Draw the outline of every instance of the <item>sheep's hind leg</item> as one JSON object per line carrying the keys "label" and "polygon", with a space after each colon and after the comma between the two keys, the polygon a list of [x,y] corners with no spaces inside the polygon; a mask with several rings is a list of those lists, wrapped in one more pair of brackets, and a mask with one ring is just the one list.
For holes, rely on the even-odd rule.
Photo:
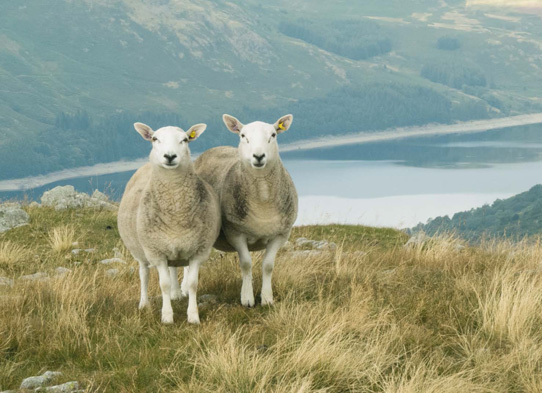
{"label": "sheep's hind leg", "polygon": [[255,304],[252,279],[252,259],[248,247],[246,238],[243,236],[236,236],[229,239],[228,240],[236,250],[239,256],[239,260],[243,278],[241,292],[241,305],[249,307],[253,307]]}
{"label": "sheep's hind leg", "polygon": [[170,295],[172,300],[177,300],[182,298],[183,296],[182,297],[181,289],[178,282],[178,271],[177,267],[169,267],[171,290]]}
{"label": "sheep's hind leg", "polygon": [[148,292],[149,272],[149,268],[148,263],[138,260],[139,264],[139,270],[141,289],[140,298],[139,309],[143,309],[150,306],[148,298]]}
{"label": "sheep's hind leg", "polygon": [[262,305],[273,305],[272,274],[274,267],[274,263],[277,252],[284,243],[285,239],[281,237],[277,237],[269,242],[267,246],[265,254],[263,258],[262,265],[262,280],[261,299]]}
{"label": "sheep's hind leg", "polygon": [[173,312],[171,304],[171,282],[170,275],[166,259],[156,264],[156,267],[158,271],[163,304],[162,307],[162,316],[161,318],[163,323],[168,324],[173,323]]}

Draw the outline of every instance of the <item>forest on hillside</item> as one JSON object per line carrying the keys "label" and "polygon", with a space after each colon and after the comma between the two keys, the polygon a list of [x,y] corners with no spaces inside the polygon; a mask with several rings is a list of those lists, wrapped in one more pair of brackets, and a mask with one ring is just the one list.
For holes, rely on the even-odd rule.
{"label": "forest on hillside", "polygon": [[[322,97],[286,103],[282,106],[264,109],[240,108],[238,112],[232,114],[245,123],[260,120],[272,123],[283,114],[292,113],[295,119],[291,131],[281,136],[281,143],[333,134],[341,134],[431,123],[449,123],[454,121],[485,118],[489,116],[485,105],[481,102],[477,105],[456,105],[448,98],[433,89],[408,84],[376,82],[363,86],[351,86],[338,89]],[[133,129],[133,123],[137,121],[146,123],[155,129],[169,125],[176,125],[186,129],[191,125],[183,120],[183,113],[126,112],[100,116],[79,110],[75,113],[60,112],[51,127],[33,139],[15,137],[0,146],[0,154],[4,163],[0,179],[7,179],[47,173],[52,171],[104,162],[145,157],[150,148]],[[220,112],[200,120],[208,125],[207,133],[190,148],[198,153],[214,146],[236,143],[236,139],[223,127]]]}
{"label": "forest on hillside", "polygon": [[441,233],[455,233],[464,238],[473,241],[478,241],[482,238],[505,237],[517,240],[527,236],[539,235],[542,231],[542,185],[536,185],[528,191],[504,200],[497,200],[493,204],[454,214],[452,218],[448,216],[438,217],[425,224],[420,224],[412,229],[413,232],[423,231],[430,235]]}

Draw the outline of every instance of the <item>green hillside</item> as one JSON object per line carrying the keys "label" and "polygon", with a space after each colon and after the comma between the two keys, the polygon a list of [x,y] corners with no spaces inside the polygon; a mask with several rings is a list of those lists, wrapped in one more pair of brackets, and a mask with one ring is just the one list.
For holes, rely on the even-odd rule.
{"label": "green hillside", "polygon": [[[288,141],[336,132],[341,133],[431,122],[449,122],[542,110],[542,73],[538,72],[542,57],[542,27],[537,17],[511,9],[466,7],[464,2],[428,0],[409,2],[345,1],[329,2],[300,0],[265,3],[254,1],[152,1],[148,0],[74,1],[30,0],[22,4],[4,1],[0,6],[0,144],[0,178],[15,178],[75,166],[141,156],[130,125],[135,121],[148,121],[155,129],[177,119],[183,128],[200,121],[210,124],[209,132],[195,150],[236,141],[220,124],[220,115],[227,111],[246,121],[258,118],[269,121],[289,111],[296,116],[295,128],[282,139]],[[66,121],[83,113],[86,121]]]}
{"label": "green hillside", "polygon": [[454,214],[452,218],[445,216],[432,219],[426,225],[421,224],[413,228],[414,232],[422,230],[431,235],[439,233],[453,232],[469,240],[479,240],[483,237],[505,237],[519,239],[528,236],[540,235],[542,231],[542,185],[536,185],[528,191],[504,200],[497,200],[492,205],[488,205],[468,211]]}

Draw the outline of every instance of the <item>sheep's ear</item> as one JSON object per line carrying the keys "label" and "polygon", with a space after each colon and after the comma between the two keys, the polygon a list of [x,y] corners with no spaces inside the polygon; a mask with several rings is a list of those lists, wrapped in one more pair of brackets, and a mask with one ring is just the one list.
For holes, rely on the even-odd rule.
{"label": "sheep's ear", "polygon": [[137,122],[138,123],[134,123],[134,127],[137,132],[147,141],[151,141],[153,136],[154,132],[151,127],[145,124]]}
{"label": "sheep's ear", "polygon": [[244,126],[239,120],[234,117],[227,114],[223,114],[223,120],[226,126],[231,132],[236,133],[238,134]]}
{"label": "sheep's ear", "polygon": [[198,138],[206,129],[207,125],[202,123],[194,125],[186,132],[190,142]]}
{"label": "sheep's ear", "polygon": [[289,129],[291,125],[293,120],[293,115],[291,114],[287,114],[289,115],[282,116],[274,125],[275,131],[276,129],[277,133],[281,133]]}

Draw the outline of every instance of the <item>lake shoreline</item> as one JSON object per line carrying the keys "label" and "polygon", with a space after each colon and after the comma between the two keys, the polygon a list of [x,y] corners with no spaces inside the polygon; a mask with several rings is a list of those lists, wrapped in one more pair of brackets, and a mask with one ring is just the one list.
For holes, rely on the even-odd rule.
{"label": "lake shoreline", "polygon": [[[300,141],[281,145],[279,150],[283,153],[316,149],[328,148],[352,144],[362,144],[376,142],[384,142],[408,138],[437,136],[451,134],[463,134],[484,132],[523,125],[542,124],[542,112],[503,118],[469,121],[450,124],[430,124],[422,126],[397,128],[388,130],[358,133],[342,135],[332,139],[328,138],[319,138]],[[149,160],[146,157],[128,161],[124,160],[87,166],[72,168],[41,175],[16,179],[0,180],[0,192],[26,191],[52,183],[87,176],[98,176],[133,171],[145,164]]]}

